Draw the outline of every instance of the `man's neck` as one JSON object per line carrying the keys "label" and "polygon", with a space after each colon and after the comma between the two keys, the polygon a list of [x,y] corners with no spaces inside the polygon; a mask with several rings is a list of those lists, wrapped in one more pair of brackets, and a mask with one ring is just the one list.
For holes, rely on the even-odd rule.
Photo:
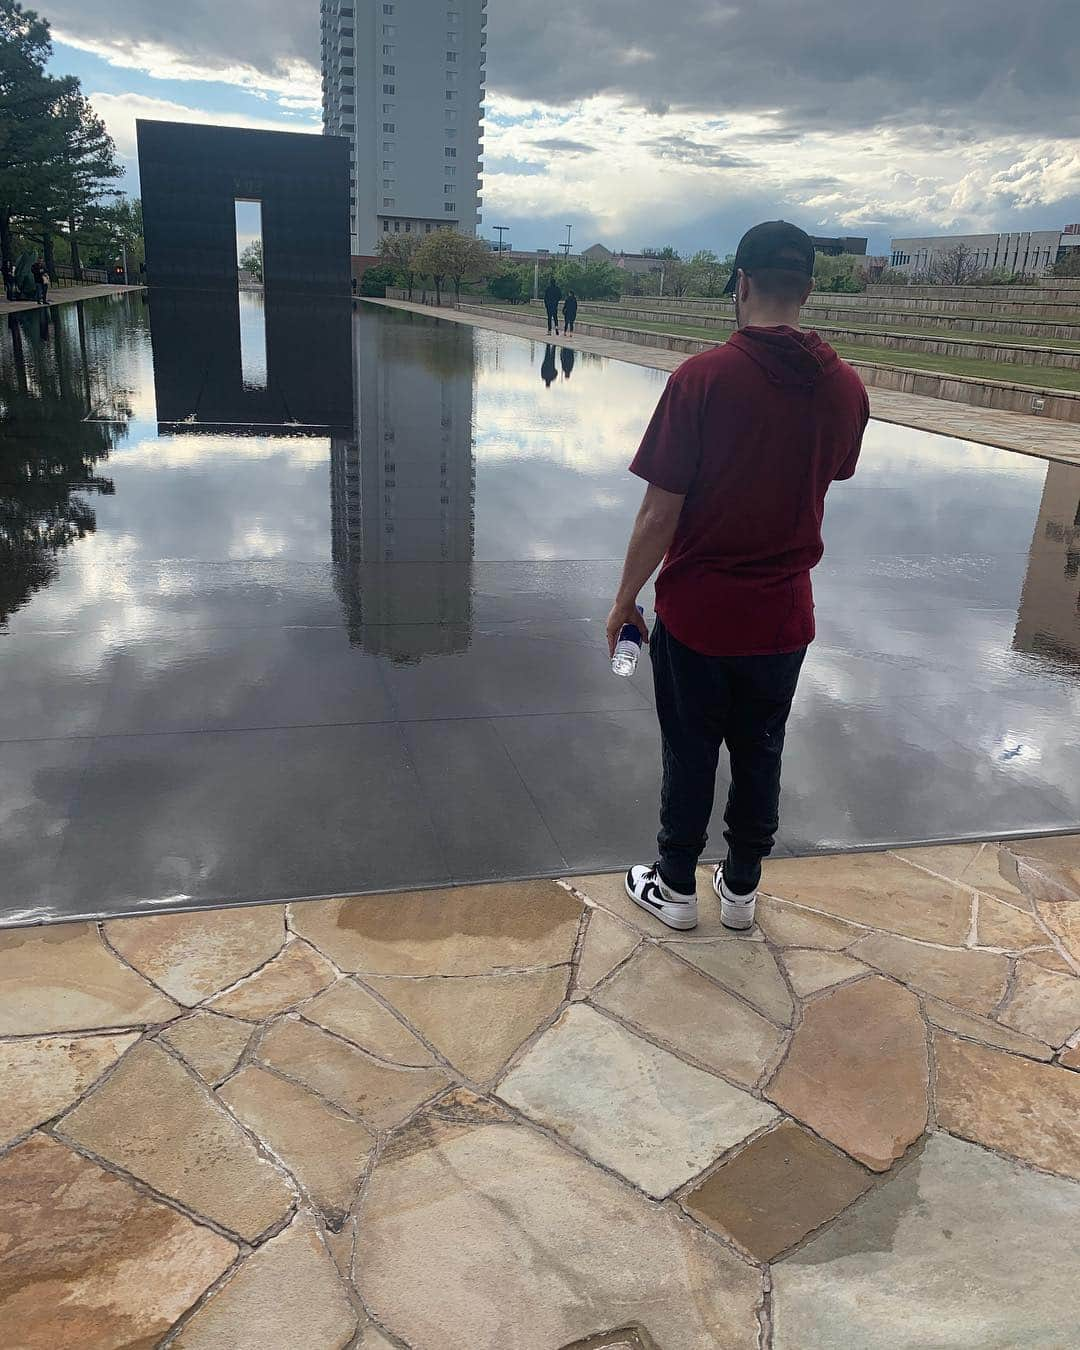
{"label": "man's neck", "polygon": [[795,308],[759,305],[743,308],[740,313],[740,329],[750,326],[759,327],[776,327],[785,326],[800,330],[800,308]]}

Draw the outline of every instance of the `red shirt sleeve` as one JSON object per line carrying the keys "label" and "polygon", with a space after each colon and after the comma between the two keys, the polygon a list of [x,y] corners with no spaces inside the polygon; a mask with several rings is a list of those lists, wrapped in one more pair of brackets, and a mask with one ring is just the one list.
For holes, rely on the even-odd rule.
{"label": "red shirt sleeve", "polygon": [[680,495],[687,494],[697,474],[702,454],[701,405],[696,395],[687,388],[687,382],[679,370],[670,377],[630,468],[632,473],[663,490]]}
{"label": "red shirt sleeve", "polygon": [[850,479],[854,475],[859,457],[864,433],[869,420],[870,411],[868,395],[863,387],[862,394],[862,410],[861,425],[853,447],[845,460],[835,475],[834,481]]}

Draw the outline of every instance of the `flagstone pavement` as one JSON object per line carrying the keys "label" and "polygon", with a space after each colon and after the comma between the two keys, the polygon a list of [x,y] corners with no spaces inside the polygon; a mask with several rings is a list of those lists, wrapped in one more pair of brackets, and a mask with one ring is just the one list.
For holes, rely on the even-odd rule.
{"label": "flagstone pavement", "polygon": [[597,876],[8,930],[0,934],[0,1335],[5,1350],[219,1350],[586,1350],[779,1350],[1060,1347],[1080,1346],[1080,835],[769,862],[755,929],[736,937],[707,902],[697,931],[674,935],[626,901],[620,876]]}

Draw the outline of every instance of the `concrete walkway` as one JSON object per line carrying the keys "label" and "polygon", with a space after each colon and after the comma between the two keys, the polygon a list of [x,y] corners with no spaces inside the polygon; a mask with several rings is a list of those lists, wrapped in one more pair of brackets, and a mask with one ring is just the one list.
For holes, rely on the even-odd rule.
{"label": "concrete walkway", "polygon": [[[52,307],[83,300],[145,289],[140,285],[91,284],[93,285],[50,287],[47,306]],[[23,301],[12,302],[0,300],[0,315],[41,308],[36,301]]]}
{"label": "concrete walkway", "polygon": [[5,1348],[158,1346],[197,1350],[783,1350],[1076,1347],[1080,1313],[1080,836],[767,862],[755,926],[740,935],[722,928],[708,872],[700,873],[701,921],[693,932],[674,933],[627,901],[621,874],[265,905],[13,930],[0,934],[0,1320]]}
{"label": "concrete walkway", "polygon": [[[988,409],[873,387],[869,389],[872,415],[878,419],[1072,465],[1080,465],[1080,426],[1018,413]],[[640,365],[672,371],[688,359],[684,353],[577,334],[559,337],[557,344]],[[486,313],[473,313],[407,301],[373,299],[368,302],[541,341],[546,337],[535,325]]]}

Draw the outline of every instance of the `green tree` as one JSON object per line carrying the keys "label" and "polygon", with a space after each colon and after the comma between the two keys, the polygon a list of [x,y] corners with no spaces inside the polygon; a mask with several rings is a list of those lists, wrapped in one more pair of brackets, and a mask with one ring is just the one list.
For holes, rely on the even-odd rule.
{"label": "green tree", "polygon": [[53,51],[48,24],[32,10],[25,10],[18,0],[0,0],[0,251],[4,261],[14,261],[13,220],[38,219],[42,206],[55,199],[54,167],[69,129],[60,113],[63,103],[78,93],[78,81],[71,77],[55,78],[44,72]]}
{"label": "green tree", "polygon": [[865,290],[865,278],[859,269],[859,259],[854,255],[831,256],[819,253],[815,257],[814,274],[816,290],[821,292],[856,293]]}
{"label": "green tree", "polygon": [[263,268],[263,249],[261,237],[251,241],[242,252],[239,258],[239,264],[248,271],[260,283],[264,281]]}
{"label": "green tree", "polygon": [[83,94],[77,90],[62,98],[59,108],[64,134],[59,154],[53,164],[53,199],[59,219],[66,227],[72,267],[76,278],[81,279],[80,235],[92,225],[100,211],[120,194],[112,184],[124,173],[116,158],[115,146],[102,121]]}
{"label": "green tree", "polygon": [[416,257],[421,245],[421,236],[410,233],[405,234],[384,234],[379,241],[379,256],[396,271],[394,281],[405,286],[409,300],[413,299],[413,290],[417,273]]}
{"label": "green tree", "polygon": [[456,299],[460,300],[461,283],[467,279],[479,279],[489,274],[494,265],[494,255],[484,242],[473,237],[451,230],[438,230],[425,237],[415,255],[414,264],[417,272],[432,277],[436,292],[436,303],[441,305],[442,286],[448,278],[454,282]]}
{"label": "green tree", "polygon": [[569,261],[557,265],[554,270],[555,279],[564,293],[572,289],[581,300],[601,300],[618,298],[621,293],[621,271],[605,261],[585,266],[579,263]]}
{"label": "green tree", "polygon": [[1072,247],[1063,250],[1064,256],[1054,264],[1052,275],[1057,278],[1075,278],[1080,277],[1080,247]]}
{"label": "green tree", "polygon": [[[491,277],[488,284],[489,293],[495,298],[513,303],[519,303],[530,292],[523,287],[521,269],[504,267]],[[531,289],[531,276],[528,283]]]}

